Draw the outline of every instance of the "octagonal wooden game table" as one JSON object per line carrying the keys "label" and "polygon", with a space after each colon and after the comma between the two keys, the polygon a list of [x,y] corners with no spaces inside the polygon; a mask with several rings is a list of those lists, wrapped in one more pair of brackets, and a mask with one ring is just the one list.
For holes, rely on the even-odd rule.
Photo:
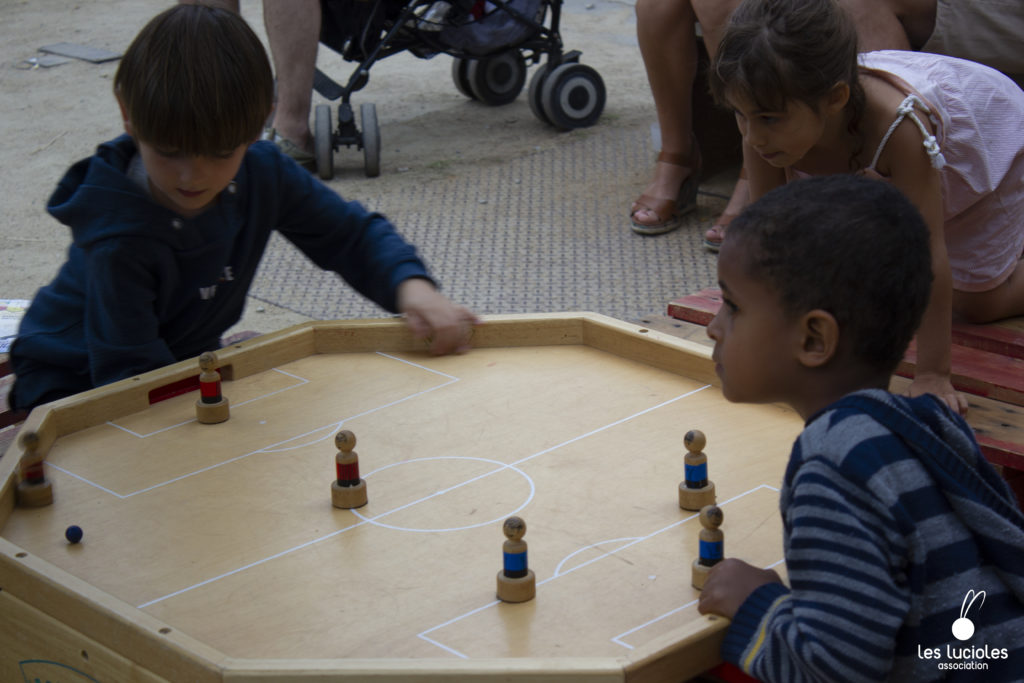
{"label": "octagonal wooden game table", "polygon": [[[721,395],[707,347],[590,313],[490,317],[474,331],[473,350],[465,355],[431,357],[398,319],[309,323],[220,350],[218,360],[231,417],[220,425],[196,422],[198,364],[189,360],[47,405],[31,413],[22,431],[38,433],[55,502],[36,509],[15,504],[22,445],[16,442],[0,462],[0,680],[120,681],[678,681],[715,666],[726,620],[698,615],[690,568],[698,548],[698,513],[679,508],[677,491],[683,478],[684,434],[694,428],[706,433],[708,468],[724,518],[725,553],[764,567],[780,565],[782,553],[777,489],[800,419],[782,406],[730,405]],[[528,566],[536,573],[536,598],[516,605],[495,599],[496,574],[502,569],[503,520],[514,514],[527,522]],[[351,511],[331,506],[337,434],[342,428],[353,432],[369,503]],[[70,524],[85,532],[80,544],[64,540]]]}

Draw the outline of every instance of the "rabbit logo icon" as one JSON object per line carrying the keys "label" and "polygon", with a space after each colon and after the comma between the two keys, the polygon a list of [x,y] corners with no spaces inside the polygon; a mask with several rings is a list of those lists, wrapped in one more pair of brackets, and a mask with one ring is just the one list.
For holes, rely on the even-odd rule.
{"label": "rabbit logo icon", "polygon": [[979,610],[984,602],[986,594],[985,591],[976,592],[970,589],[965,596],[962,604],[961,615],[952,625],[952,633],[959,641],[965,641],[969,639],[974,635],[975,627],[973,622],[966,615],[976,600],[981,599],[979,606]]}

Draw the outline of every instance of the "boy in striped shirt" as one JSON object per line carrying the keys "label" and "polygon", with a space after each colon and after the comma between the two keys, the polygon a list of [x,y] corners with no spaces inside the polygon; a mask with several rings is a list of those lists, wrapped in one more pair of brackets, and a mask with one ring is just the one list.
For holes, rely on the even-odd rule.
{"label": "boy in striped shirt", "polygon": [[724,396],[734,402],[786,402],[807,421],[794,445],[780,494],[789,587],[775,573],[729,558],[715,566],[701,595],[699,610],[733,619],[722,647],[722,657],[763,681],[1022,680],[1024,669],[1024,518],[1007,485],[981,455],[968,425],[931,394],[910,398],[885,391],[927,305],[932,276],[928,229],[912,204],[888,183],[850,175],[833,175],[791,183],[765,195],[732,223],[717,264],[724,305],[708,328]]}

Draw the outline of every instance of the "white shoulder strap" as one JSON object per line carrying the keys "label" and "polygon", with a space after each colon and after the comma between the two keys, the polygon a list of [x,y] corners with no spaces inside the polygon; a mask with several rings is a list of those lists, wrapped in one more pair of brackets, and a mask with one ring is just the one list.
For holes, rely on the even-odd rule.
{"label": "white shoulder strap", "polygon": [[942,154],[935,136],[929,133],[915,111],[915,106],[920,107],[925,113],[931,113],[926,104],[915,95],[911,94],[904,99],[898,108],[896,118],[883,137],[868,169],[875,171],[879,159],[888,141],[900,123],[908,116],[916,125],[924,138],[923,145],[933,168],[942,169],[946,162]]}

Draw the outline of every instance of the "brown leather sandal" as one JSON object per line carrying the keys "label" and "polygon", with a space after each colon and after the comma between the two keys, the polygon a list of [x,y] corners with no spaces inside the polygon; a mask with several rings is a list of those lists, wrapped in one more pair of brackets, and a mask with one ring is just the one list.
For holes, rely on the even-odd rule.
{"label": "brown leather sandal", "polygon": [[[688,172],[680,187],[676,198],[670,199],[652,197],[645,194],[640,196],[635,202],[636,206],[630,214],[632,230],[640,235],[654,235],[666,233],[676,229],[682,224],[681,218],[695,209],[701,164],[700,151],[694,140],[690,157],[677,153],[661,151],[656,161],[681,167]],[[654,213],[660,221],[650,225],[637,222],[634,218],[637,211],[645,209]]]}

